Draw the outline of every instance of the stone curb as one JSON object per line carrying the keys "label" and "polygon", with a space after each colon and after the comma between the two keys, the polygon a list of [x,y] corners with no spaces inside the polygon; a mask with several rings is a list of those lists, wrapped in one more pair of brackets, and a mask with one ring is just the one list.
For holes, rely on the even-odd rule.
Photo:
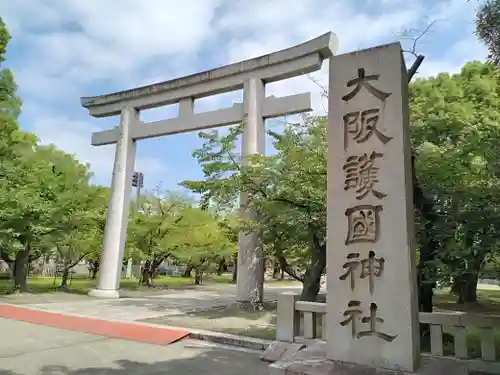
{"label": "stone curb", "polygon": [[190,332],[190,338],[207,341],[219,344],[245,348],[254,350],[263,351],[267,349],[272,342],[272,341],[254,338],[235,335],[224,334],[211,331],[201,331],[188,329]]}
{"label": "stone curb", "polygon": [[32,310],[65,315],[70,316],[89,319],[94,319],[105,320],[111,322],[133,324],[162,329],[180,330],[189,331],[189,338],[220,344],[255,350],[262,351],[266,350],[273,341],[236,335],[227,334],[210,331],[193,329],[189,328],[156,324],[130,320],[107,319],[103,319],[96,316],[91,316],[79,314],[73,314],[57,312],[30,306],[5,303],[0,303],[0,305],[5,305],[23,308]]}

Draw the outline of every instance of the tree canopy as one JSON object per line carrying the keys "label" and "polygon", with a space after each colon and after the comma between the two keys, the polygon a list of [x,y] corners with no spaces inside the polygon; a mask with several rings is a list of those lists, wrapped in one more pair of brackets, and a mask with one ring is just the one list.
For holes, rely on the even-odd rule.
{"label": "tree canopy", "polygon": [[476,16],[476,31],[478,38],[485,43],[489,51],[489,57],[496,65],[500,65],[500,0],[485,0],[481,5]]}
{"label": "tree canopy", "polygon": [[[439,281],[455,280],[462,300],[474,300],[477,280],[487,260],[498,252],[500,201],[500,173],[498,155],[500,151],[500,101],[499,69],[488,63],[472,62],[465,65],[457,75],[440,74],[436,77],[416,80],[410,87],[411,106],[412,139],[416,155],[416,173],[426,196],[431,198],[438,215],[436,240],[441,244],[437,260],[429,267]],[[420,227],[420,237],[426,235]]]}

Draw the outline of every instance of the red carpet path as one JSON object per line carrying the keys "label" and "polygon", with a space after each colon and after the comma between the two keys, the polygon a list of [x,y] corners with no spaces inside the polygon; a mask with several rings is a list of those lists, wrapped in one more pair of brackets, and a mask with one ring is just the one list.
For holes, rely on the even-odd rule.
{"label": "red carpet path", "polygon": [[99,335],[109,337],[143,342],[160,345],[165,345],[170,344],[189,336],[189,331],[174,330],[165,328],[147,326],[139,324],[114,322],[98,319],[77,317],[13,306],[5,305],[0,305],[0,317],[63,329]]}

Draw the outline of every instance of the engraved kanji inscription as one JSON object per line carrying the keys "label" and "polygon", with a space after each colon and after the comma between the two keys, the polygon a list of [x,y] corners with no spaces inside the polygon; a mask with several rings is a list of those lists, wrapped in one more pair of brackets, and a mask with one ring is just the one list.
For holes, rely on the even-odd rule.
{"label": "engraved kanji inscription", "polygon": [[384,144],[388,143],[392,138],[382,133],[377,127],[380,116],[380,109],[375,108],[360,111],[356,111],[348,113],[343,116],[344,128],[344,144],[345,150],[347,150],[349,138],[350,137],[359,144],[364,142],[371,138],[373,134]]}
{"label": "engraved kanji inscription", "polygon": [[347,256],[347,261],[342,265],[345,272],[338,278],[343,281],[349,277],[350,287],[354,292],[355,286],[355,281],[357,274],[362,279],[368,278],[369,284],[369,291],[372,295],[374,291],[374,278],[382,275],[384,268],[385,259],[382,257],[376,257],[375,252],[370,250],[367,258],[360,259],[360,253],[349,253]]}
{"label": "engraved kanji inscription", "polygon": [[357,334],[357,323],[360,319],[362,312],[361,308],[360,310],[361,302],[359,301],[350,301],[348,304],[348,310],[344,311],[343,315],[346,319],[339,323],[341,326],[345,326],[351,323],[352,337],[356,338]]}
{"label": "engraved kanji inscription", "polygon": [[345,214],[348,219],[348,230],[345,244],[348,245],[353,243],[364,242],[375,243],[378,239],[380,227],[380,223],[379,212],[383,210],[381,205],[358,205],[358,206],[347,208]]}
{"label": "engraved kanji inscription", "polygon": [[361,331],[357,334],[357,338],[360,338],[368,336],[374,336],[379,338],[387,342],[392,342],[398,335],[390,335],[377,330],[377,323],[384,323],[384,319],[377,316],[377,307],[376,303],[370,303],[370,315],[361,319],[361,322],[365,324],[369,324],[369,330]]}
{"label": "engraved kanji inscription", "polygon": [[376,257],[375,252],[371,249],[367,258],[361,260],[361,272],[360,279],[368,278],[369,284],[369,291],[372,295],[374,291],[374,278],[382,275],[384,268],[385,259],[382,257]]}
{"label": "engraved kanji inscription", "polygon": [[379,74],[367,75],[364,68],[358,68],[358,77],[348,81],[347,83],[347,87],[355,86],[351,92],[343,96],[342,100],[347,101],[346,102],[352,99],[360,92],[363,87],[367,90],[373,95],[382,101],[386,100],[392,93],[383,92],[372,85],[368,81],[377,81],[380,76]]}
{"label": "engraved kanji inscription", "polygon": [[[343,315],[346,319],[340,322],[340,325],[344,327],[350,324],[353,339],[360,339],[369,336],[375,336],[387,342],[392,342],[398,335],[391,335],[377,330],[377,325],[384,324],[384,319],[377,316],[377,306],[374,302],[370,304],[370,315],[365,317],[361,316],[363,312],[361,306],[361,301],[351,300],[348,304],[348,308],[344,311]],[[360,321],[364,324],[369,324],[369,328],[363,331],[362,330],[358,331],[358,322]]]}
{"label": "engraved kanji inscription", "polygon": [[355,286],[355,270],[359,267],[360,263],[359,256],[361,255],[358,253],[349,253],[347,256],[347,261],[343,266],[344,271],[345,269],[345,273],[338,278],[343,281],[347,279],[349,276],[351,290],[354,290]]}
{"label": "engraved kanji inscription", "polygon": [[383,157],[383,154],[374,151],[369,154],[365,153],[360,156],[351,156],[346,159],[346,162],[343,167],[345,174],[345,185],[344,190],[355,189],[356,199],[360,200],[367,196],[370,192],[379,199],[386,197],[387,195],[375,189],[374,186],[379,182],[378,177],[378,172],[380,168],[375,165],[375,161],[379,158]]}

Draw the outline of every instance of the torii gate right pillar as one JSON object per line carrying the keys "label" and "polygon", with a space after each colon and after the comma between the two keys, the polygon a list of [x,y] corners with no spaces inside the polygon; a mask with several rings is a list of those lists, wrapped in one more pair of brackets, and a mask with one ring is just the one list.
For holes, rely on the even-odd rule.
{"label": "torii gate right pillar", "polygon": [[[254,302],[262,302],[263,298],[263,287],[265,266],[262,245],[258,232],[252,231],[250,232],[243,232],[239,233],[238,254],[237,279],[237,302],[245,303]],[[244,82],[243,115],[243,130],[242,145],[243,163],[246,164],[250,155],[255,154],[264,154],[265,150],[265,128],[263,114],[263,105],[265,97],[265,85],[261,79],[253,78],[249,78]],[[247,193],[243,192],[240,195],[240,214],[242,218],[253,220],[257,220],[255,213],[249,206],[249,198]]]}

